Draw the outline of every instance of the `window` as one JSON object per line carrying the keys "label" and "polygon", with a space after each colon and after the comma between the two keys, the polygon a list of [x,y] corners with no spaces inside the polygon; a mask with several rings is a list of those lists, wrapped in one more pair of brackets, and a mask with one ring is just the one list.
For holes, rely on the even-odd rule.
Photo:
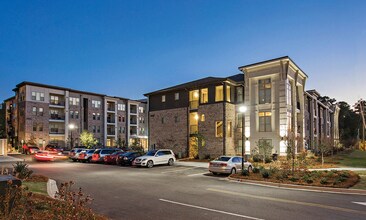
{"label": "window", "polygon": [[51,94],[50,99],[51,104],[58,105],[59,103],[59,97],[57,96],[52,96]]}
{"label": "window", "polygon": [[201,122],[204,122],[205,120],[205,114],[201,114]]}
{"label": "window", "polygon": [[71,97],[69,99],[69,105],[78,106],[80,101],[79,98]]}
{"label": "window", "polygon": [[97,133],[100,133],[101,129],[101,126],[98,126],[97,131]]}
{"label": "window", "polygon": [[145,121],[144,122],[144,117],[139,117],[139,123],[144,123]]}
{"label": "window", "polygon": [[226,85],[226,101],[231,102],[231,87],[228,85]]}
{"label": "window", "polygon": [[259,80],[258,82],[259,86],[258,89],[259,95],[258,93],[259,100],[259,104],[262,104],[271,103],[271,79],[266,79],[262,80]]}
{"label": "window", "polygon": [[165,122],[165,118],[163,116],[161,119],[161,123],[164,124]]}
{"label": "window", "polygon": [[227,123],[227,137],[232,137],[232,123],[233,122],[229,121]]}
{"label": "window", "polygon": [[70,118],[72,118],[73,120],[74,116],[74,111],[70,111]]}
{"label": "window", "polygon": [[239,103],[243,102],[244,98],[243,100],[243,87],[236,87],[236,102]]}
{"label": "window", "polygon": [[42,132],[43,130],[43,123],[38,123],[38,131]]}
{"label": "window", "polygon": [[125,116],[122,116],[122,122],[125,122]]}
{"label": "window", "polygon": [[32,110],[33,115],[36,115],[37,113],[37,108],[35,107],[33,107]]}
{"label": "window", "polygon": [[125,104],[118,104],[117,107],[118,110],[121,111],[125,111]]}
{"label": "window", "polygon": [[118,116],[118,121],[121,122],[122,122],[122,117],[120,116]]}
{"label": "window", "polygon": [[178,116],[174,116],[174,120],[176,124],[177,123],[180,121]]}
{"label": "window", "polygon": [[44,112],[43,108],[39,108],[38,110],[38,114],[39,116],[43,116],[43,112]]}
{"label": "window", "polygon": [[37,123],[33,122],[33,132],[36,132],[37,130]]}
{"label": "window", "polygon": [[270,132],[272,131],[271,124],[271,112],[259,112],[259,131],[262,132]]}
{"label": "window", "polygon": [[122,133],[125,133],[125,127],[122,127]]}
{"label": "window", "polygon": [[96,113],[92,113],[92,116],[93,120],[96,120]]}
{"label": "window", "polygon": [[93,126],[93,133],[96,133],[96,126]]}
{"label": "window", "polygon": [[31,93],[32,95],[31,99],[33,100],[40,101],[44,101],[44,93],[40,92],[33,92]]}
{"label": "window", "polygon": [[240,113],[238,114],[237,115],[237,126],[238,128],[242,128],[243,124],[242,118],[243,120],[243,115],[244,114]]}
{"label": "window", "polygon": [[139,107],[139,113],[144,113],[144,107]]}
{"label": "window", "polygon": [[216,124],[216,137],[223,137],[223,121],[216,121],[215,126]]}
{"label": "window", "polygon": [[77,111],[75,111],[75,119],[79,119],[79,112]]}
{"label": "window", "polygon": [[200,101],[202,103],[208,103],[208,88],[202,88],[200,94],[201,94]]}
{"label": "window", "polygon": [[175,93],[175,100],[179,100],[179,93]]}
{"label": "window", "polygon": [[166,96],[164,95],[162,95],[162,102],[165,102],[166,100]]}
{"label": "window", "polygon": [[97,113],[97,120],[101,120],[101,116],[100,113]]}
{"label": "window", "polygon": [[95,108],[100,108],[101,106],[101,101],[93,100],[92,101],[92,107]]}
{"label": "window", "polygon": [[220,86],[216,86],[215,89],[215,101],[218,102],[223,101],[223,87],[221,84]]}

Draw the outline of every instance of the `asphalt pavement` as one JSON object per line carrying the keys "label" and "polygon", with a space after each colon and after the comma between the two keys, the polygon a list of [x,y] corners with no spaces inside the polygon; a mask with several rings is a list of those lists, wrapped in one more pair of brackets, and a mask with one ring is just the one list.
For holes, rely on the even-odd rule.
{"label": "asphalt pavement", "polygon": [[157,166],[150,169],[144,168],[127,167],[99,164],[93,164],[64,161],[62,162],[30,162],[30,168],[37,173],[42,174],[54,179],[59,183],[72,180],[76,183],[75,188],[81,187],[84,192],[91,195],[94,200],[91,207],[97,212],[113,219],[235,219],[360,219],[366,219],[366,206],[361,204],[366,201],[366,196],[334,194],[283,189],[227,181],[227,176],[214,176],[208,172],[206,168],[179,165],[171,166]]}

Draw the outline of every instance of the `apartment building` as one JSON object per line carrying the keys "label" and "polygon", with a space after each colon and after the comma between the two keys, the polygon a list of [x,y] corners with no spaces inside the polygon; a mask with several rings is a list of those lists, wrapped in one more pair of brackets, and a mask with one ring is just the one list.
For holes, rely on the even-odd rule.
{"label": "apartment building", "polygon": [[6,136],[6,130],[5,132],[6,124],[6,110],[5,110],[6,108],[5,103],[0,103],[0,139],[5,138]]}
{"label": "apartment building", "polygon": [[[246,154],[250,154],[261,141],[267,141],[274,146],[273,153],[286,156],[286,139],[290,136],[289,132],[296,136],[297,150],[299,151],[305,148],[310,138],[305,127],[310,117],[307,113],[309,93],[305,93],[305,87],[308,76],[287,56],[239,67],[241,74],[223,78],[209,77],[145,94],[148,98],[149,120],[149,141],[151,146],[157,148],[170,148],[183,156],[189,156],[193,143],[192,139],[198,135],[203,136],[204,144],[199,153],[200,157],[208,155],[213,157],[225,154],[233,155],[241,154],[243,135],[243,126],[244,128],[244,142]],[[326,124],[315,121],[324,134],[337,133],[334,129],[335,117],[331,118],[331,105],[324,109],[324,104],[317,102],[322,115],[321,118]],[[243,114],[238,110],[242,106],[246,106],[247,111]],[[315,123],[311,119],[310,124]],[[244,126],[242,122],[244,116]]]}
{"label": "apartment building", "polygon": [[[64,147],[70,146],[72,140],[74,145],[80,145],[79,137],[82,131],[87,130],[93,133],[94,137],[98,140],[98,145],[103,146],[116,146],[118,140],[126,146],[131,144],[134,138],[140,138],[145,140],[140,143],[146,143],[143,147],[147,148],[147,136],[135,136],[131,139],[129,133],[127,120],[129,113],[127,107],[131,102],[141,104],[144,108],[145,103],[120,97],[114,97],[101,94],[61,87],[30,82],[22,82],[14,88],[15,96],[5,101],[6,105],[8,122],[7,125],[8,136],[13,137],[14,141],[12,145],[28,142],[31,140],[41,147],[50,144],[55,144]],[[138,123],[136,128],[140,130]]]}

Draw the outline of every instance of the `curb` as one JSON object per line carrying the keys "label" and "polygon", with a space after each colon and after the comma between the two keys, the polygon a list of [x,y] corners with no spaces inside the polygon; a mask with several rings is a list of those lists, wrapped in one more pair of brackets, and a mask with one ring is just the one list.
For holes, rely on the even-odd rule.
{"label": "curb", "polygon": [[366,196],[366,190],[351,189],[339,188],[319,187],[313,186],[308,186],[298,185],[279,183],[266,182],[262,181],[247,180],[228,177],[227,181],[246,184],[253,185],[268,187],[285,189],[303,191],[315,192],[328,193],[338,194],[351,195],[357,195]]}
{"label": "curb", "polygon": [[48,179],[47,184],[47,191],[48,195],[52,198],[55,198],[56,193],[58,192],[58,188],[55,180],[52,179]]}

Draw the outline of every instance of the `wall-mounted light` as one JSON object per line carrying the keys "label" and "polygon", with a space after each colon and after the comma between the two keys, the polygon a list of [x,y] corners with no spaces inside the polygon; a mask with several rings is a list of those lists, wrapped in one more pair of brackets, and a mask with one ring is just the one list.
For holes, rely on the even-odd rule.
{"label": "wall-mounted light", "polygon": [[195,114],[194,117],[195,120],[198,120],[199,119],[199,115],[197,114]]}

